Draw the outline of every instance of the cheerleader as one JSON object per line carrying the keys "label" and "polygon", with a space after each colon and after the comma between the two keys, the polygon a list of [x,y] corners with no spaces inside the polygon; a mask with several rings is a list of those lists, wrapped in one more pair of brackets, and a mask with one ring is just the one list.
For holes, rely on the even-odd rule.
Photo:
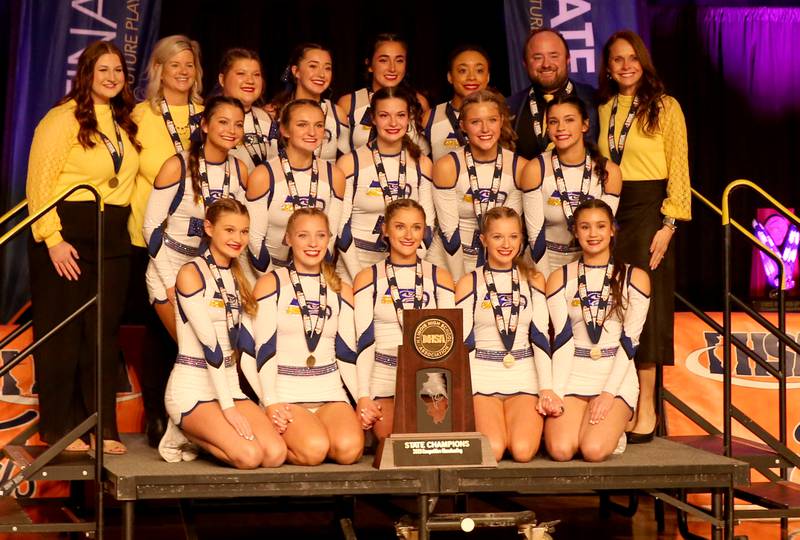
{"label": "cheerleader", "polygon": [[562,266],[577,259],[580,255],[580,247],[575,245],[572,229],[572,222],[575,209],[584,199],[601,198],[616,213],[622,183],[619,168],[613,163],[601,156],[594,143],[587,142],[584,137],[589,129],[589,118],[584,102],[575,95],[561,95],[552,99],[546,106],[547,134],[554,145],[553,151],[546,151],[527,164],[522,175],[540,196],[539,200],[525,196],[524,201],[526,216],[539,211],[543,217],[543,226],[530,239],[533,259],[546,277]]}
{"label": "cheerleader", "polygon": [[635,423],[630,434],[629,443],[647,442],[653,438],[657,422],[655,407],[656,364],[669,365],[674,364],[674,311],[675,253],[671,241],[677,227],[677,220],[687,221],[691,219],[691,193],[686,125],[679,103],[666,93],[642,39],[632,31],[622,31],[611,36],[604,46],[599,87],[600,152],[619,165],[624,187],[620,200],[617,220],[621,228],[631,233],[623,235],[617,252],[632,264],[648,270],[652,284],[652,301],[636,360],[641,390]]}
{"label": "cheerleader", "polygon": [[[408,47],[406,41],[395,33],[380,33],[373,39],[370,56],[364,60],[370,81],[368,86],[341,97],[337,103],[347,114],[347,126],[340,138],[339,149],[343,155],[364,146],[370,140],[373,128],[371,108],[372,94],[382,88],[403,85],[408,87],[404,80],[406,74]],[[418,131],[409,134],[416,144],[422,148],[424,155],[429,153],[427,143]],[[426,98],[421,93],[414,93],[421,110],[426,113],[430,108]]]}
{"label": "cheerleader", "polygon": [[223,95],[237,99],[241,102],[245,110],[244,133],[242,141],[232,150],[231,154],[246,164],[248,172],[252,172],[256,166],[277,156],[277,126],[269,115],[262,108],[255,106],[261,99],[264,88],[261,59],[255,51],[239,48],[233,48],[226,51],[221,62],[218,76]]}
{"label": "cheerleader", "polygon": [[184,264],[201,253],[200,245],[203,233],[203,222],[206,209],[215,199],[231,197],[243,200],[247,181],[247,170],[243,163],[228,153],[242,140],[244,112],[240,102],[233,98],[217,96],[209,100],[202,116],[200,138],[192,142],[189,151],[178,154],[167,160],[155,180],[153,191],[149,198],[143,226],[144,238],[148,245],[150,261],[147,271],[147,283],[150,299],[163,323],[174,335],[176,326],[175,311],[175,277]]}
{"label": "cheerleader", "polygon": [[[289,248],[284,241],[289,218],[296,209],[306,207],[317,207],[325,213],[333,230],[338,230],[345,185],[344,176],[340,170],[331,163],[317,158],[314,153],[324,139],[324,115],[319,102],[307,99],[297,99],[282,107],[279,125],[282,139],[278,156],[256,168],[250,178],[247,193],[247,202],[252,220],[249,248],[252,266],[261,273],[280,267],[289,266]],[[333,255],[334,241],[332,236],[328,250],[329,256]]]}
{"label": "cheerleader", "polygon": [[329,93],[333,71],[330,51],[322,46],[314,43],[305,43],[296,47],[291,55],[289,63],[281,79],[286,83],[286,88],[274,98],[267,108],[274,117],[280,117],[281,110],[286,103],[296,99],[308,99],[318,102],[324,113],[324,140],[314,153],[322,160],[333,161],[337,158],[340,139],[346,112],[327,97],[322,97]]}
{"label": "cheerleader", "polygon": [[249,220],[246,208],[237,200],[222,197],[209,206],[203,228],[208,240],[206,250],[181,267],[176,282],[179,320],[178,331],[179,353],[168,382],[165,398],[170,424],[158,449],[166,461],[192,459],[194,455],[184,453],[186,438],[226,463],[240,469],[279,466],[285,461],[287,447],[258,406],[247,398],[240,389],[236,367],[237,347],[240,339],[242,312],[253,313],[257,306],[237,259],[247,244]]}
{"label": "cheerleader", "polygon": [[523,228],[520,216],[510,207],[495,207],[487,212],[480,240],[487,253],[487,264],[460,279],[456,288],[457,304],[463,309],[465,341],[470,354],[470,365],[476,428],[488,437],[496,459],[500,460],[507,448],[515,461],[526,462],[531,460],[538,450],[542,431],[544,414],[560,414],[560,402],[552,391],[551,370],[547,332],[547,310],[544,292],[545,280],[541,273],[523,263],[519,257],[523,247]]}
{"label": "cheerleader", "polygon": [[[171,314],[171,305],[151,307],[152,299],[147,291],[146,272],[150,260],[142,230],[146,208],[158,172],[169,158],[189,148],[192,135],[198,131],[203,107],[200,95],[202,91],[202,74],[199,45],[185,36],[173,35],[161,39],[156,44],[147,66],[147,81],[145,100],[134,108],[132,117],[139,127],[138,136],[142,144],[138,171],[131,200],[131,214],[127,225],[132,244],[131,281],[128,296],[127,324],[145,324],[147,345],[151,352],[142,358],[141,386],[146,419],[147,442],[153,447],[157,446],[164,432],[167,417],[163,400],[165,388],[177,351],[174,318]],[[165,327],[158,315],[158,309],[167,310],[169,324]]]}
{"label": "cheerleader", "polygon": [[317,465],[327,458],[342,464],[355,463],[362,454],[365,439],[357,417],[349,402],[348,393],[356,396],[355,349],[352,288],[338,278],[330,264],[324,261],[331,233],[326,215],[319,208],[309,207],[296,210],[289,219],[286,230],[286,242],[290,249],[289,267],[276,269],[260,278],[254,290],[259,306],[254,325],[256,357],[252,364],[242,366],[249,379],[258,381],[255,389],[270,418],[287,443],[289,463],[302,465]]}
{"label": "cheerleader", "polygon": [[426,212],[419,203],[411,199],[398,199],[387,205],[385,220],[381,226],[381,233],[389,245],[389,254],[386,259],[361,271],[355,279],[356,334],[358,338],[357,372],[358,378],[358,408],[363,429],[373,428],[375,435],[381,440],[392,433],[397,356],[397,348],[403,341],[402,317],[404,309],[441,308],[454,308],[452,277],[446,270],[422,261],[417,251],[423,240],[426,224]]}
{"label": "cheerleader", "polygon": [[420,203],[425,210],[426,219],[424,243],[420,245],[422,257],[430,244],[434,222],[431,175],[433,165],[408,135],[409,125],[419,125],[419,114],[413,94],[401,87],[379,89],[373,96],[371,108],[374,112],[373,121],[376,132],[376,140],[341,158],[337,164],[347,179],[341,220],[342,224],[337,244],[340,257],[339,274],[355,277],[361,270],[384,259],[388,248],[383,240],[382,227],[386,206],[396,199],[410,198]]}
{"label": "cheerleader", "polygon": [[618,453],[624,450],[625,438],[624,430],[636,406],[639,388],[633,360],[649,305],[650,281],[645,271],[612,259],[612,246],[615,235],[613,210],[601,199],[590,199],[578,206],[574,213],[574,233],[582,249],[580,258],[552,273],[547,282],[547,303],[555,335],[552,350],[553,390],[563,401],[564,412],[558,418],[548,418],[545,428],[545,439],[548,452],[557,461],[570,461],[578,451],[584,460],[594,462],[603,461],[613,452]]}
{"label": "cheerleader", "polygon": [[435,163],[433,175],[435,208],[440,230],[431,248],[433,252],[428,259],[437,262],[443,253],[447,266],[454,279],[459,279],[483,264],[479,238],[481,221],[486,212],[496,206],[506,206],[521,214],[523,191],[529,191],[533,187],[522,183],[522,171],[526,161],[514,153],[514,135],[510,125],[508,111],[502,96],[492,90],[482,90],[469,95],[462,102],[460,124],[468,143],[462,148],[449,154]]}
{"label": "cheerleader", "polygon": [[434,162],[451,152],[463,146],[467,142],[458,121],[463,99],[469,94],[486,88],[490,78],[488,54],[480,47],[472,45],[464,45],[457,48],[449,55],[447,80],[453,87],[453,98],[448,102],[442,103],[425,113],[423,120],[425,137],[431,147],[431,156]]}

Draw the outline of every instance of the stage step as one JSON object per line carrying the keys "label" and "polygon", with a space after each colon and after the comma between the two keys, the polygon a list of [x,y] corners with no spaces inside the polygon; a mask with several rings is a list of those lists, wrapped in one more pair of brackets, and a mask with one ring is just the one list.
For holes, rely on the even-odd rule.
{"label": "stage step", "polygon": [[[88,453],[70,452],[63,452],[32,476],[28,480],[48,480],[57,481],[80,480],[94,480],[94,460]],[[7,457],[22,470],[30,466],[48,447],[42,446],[32,446],[6,445],[2,450]]]}
{"label": "stage step", "polygon": [[780,481],[778,482],[761,482],[753,483],[749,486],[740,488],[736,488],[735,493],[737,497],[766,508],[785,509],[800,508],[800,485],[787,481]]}
{"label": "stage step", "polygon": [[[773,468],[791,466],[767,445],[739,437],[732,437],[732,457],[746,462],[756,467]],[[674,442],[680,443],[718,455],[723,455],[723,435],[689,435],[687,436],[669,436],[665,438]]]}
{"label": "stage step", "polygon": [[81,520],[58,500],[19,500],[8,496],[0,498],[0,533],[40,533],[77,532],[90,533],[95,531],[95,523]]}

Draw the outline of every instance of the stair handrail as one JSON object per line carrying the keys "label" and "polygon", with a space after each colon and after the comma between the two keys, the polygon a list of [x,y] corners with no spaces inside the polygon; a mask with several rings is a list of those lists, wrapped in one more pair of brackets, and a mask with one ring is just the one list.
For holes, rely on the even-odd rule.
{"label": "stair handrail", "polygon": [[[97,224],[97,269],[96,294],[47,334],[26,348],[24,357],[21,352],[3,366],[4,373],[11,369],[26,357],[45,340],[50,338],[59,329],[66,325],[65,321],[73,319],[93,304],[97,313],[95,375],[97,386],[102,380],[102,359],[103,344],[102,327],[103,323],[102,308],[104,241],[103,236],[105,209],[104,199],[96,187],[88,182],[63,190],[40,208],[26,217],[0,237],[0,249],[76,191],[89,191],[96,203]],[[95,394],[95,405],[96,409],[94,425],[95,439],[95,480],[96,484],[95,497],[96,508],[95,513],[96,526],[95,537],[102,540],[104,531],[103,492],[101,484],[103,467],[102,394],[97,387]],[[23,200],[0,217],[0,225],[11,219],[28,206],[27,200]],[[51,446],[51,450],[68,444],[63,438]]]}
{"label": "stair handrail", "polygon": [[[736,417],[738,421],[780,455],[796,465],[799,458],[797,454],[787,447],[787,396],[786,347],[791,348],[800,353],[800,347],[786,332],[785,292],[787,283],[784,265],[780,255],[775,253],[748,231],[734,226],[730,214],[730,198],[735,191],[745,188],[755,191],[765,199],[786,219],[800,226],[800,219],[764,189],[748,179],[737,179],[727,185],[722,195],[722,225],[724,229],[724,302],[723,325],[724,332],[723,343],[723,405],[724,409],[723,422],[723,444],[726,456],[730,456],[732,451],[732,417]],[[732,334],[731,317],[733,304],[740,308],[763,326],[778,339],[778,374],[770,373],[778,379],[779,423],[779,437],[777,441],[760,436],[768,432],[732,404]],[[731,274],[732,226],[740,231],[751,244],[776,262],[779,275],[779,286],[777,290],[778,326],[773,325],[757,312],[748,306],[732,292]],[[780,474],[784,479],[788,479],[788,468],[783,467]]]}

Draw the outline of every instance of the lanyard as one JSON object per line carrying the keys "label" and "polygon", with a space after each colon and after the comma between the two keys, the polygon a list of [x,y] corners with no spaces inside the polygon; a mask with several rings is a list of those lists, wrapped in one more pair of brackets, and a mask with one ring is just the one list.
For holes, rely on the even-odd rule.
{"label": "lanyard", "polygon": [[[207,172],[207,164],[204,155],[204,147],[201,147],[198,160],[198,168],[200,176],[200,182],[202,194],[206,207],[209,207],[214,201],[211,194],[209,180]],[[226,198],[230,197],[230,159],[228,158],[225,162],[224,174],[222,190],[222,198]]]}
{"label": "lanyard", "polygon": [[[253,134],[245,134],[243,141],[243,145],[248,153],[253,163],[257,166],[265,161],[267,154],[267,147],[258,118],[254,111],[251,109],[248,113],[252,117],[255,133]],[[258,148],[255,147],[257,143]]]}
{"label": "lanyard", "polygon": [[[587,328],[588,333],[592,343],[597,344],[601,336],[606,316],[610,294],[611,282],[611,278],[614,267],[613,258],[610,259],[605,269],[605,274],[601,291],[596,310],[592,314],[591,302],[588,295],[585,266],[582,256],[578,263],[578,293],[582,310],[583,318]],[[591,353],[592,358],[596,360],[594,348]]]}
{"label": "lanyard", "polygon": [[109,186],[112,188],[116,188],[119,184],[118,174],[122,164],[124,156],[124,146],[119,127],[114,118],[111,119],[113,124],[118,146],[118,150],[114,146],[107,136],[98,130],[97,132],[107,149],[111,157],[113,164],[115,176],[109,180]]}
{"label": "lanyard", "polygon": [[608,137],[609,152],[612,160],[618,166],[621,162],[628,133],[631,127],[637,111],[639,103],[639,97],[635,96],[620,133],[619,141],[618,145],[615,141],[614,133],[615,131],[615,118],[618,107],[618,94],[614,99],[609,120]]}
{"label": "lanyard", "polygon": [[[224,284],[221,272],[214,260],[212,254],[208,248],[203,256],[211,274],[215,281],[224,305],[226,317],[226,321],[231,348],[235,349],[237,346],[241,317],[241,313],[237,303],[235,308],[236,314],[235,319],[233,314],[234,308],[230,302],[229,297]],[[237,301],[239,297],[239,288],[235,278],[233,278]]]}
{"label": "lanyard", "polygon": [[[401,297],[393,265],[388,258],[385,261],[385,271],[393,303],[396,313],[398,322],[401,328],[403,327],[403,320],[402,316],[404,308],[404,303]],[[413,303],[413,309],[421,309],[423,300],[423,268],[421,259],[417,256],[415,268],[415,289]]]}
{"label": "lanyard", "polygon": [[310,354],[306,361],[307,367],[314,367],[316,360],[313,354],[319,343],[325,324],[325,317],[327,309],[327,287],[323,275],[319,273],[319,292],[318,309],[315,323],[312,325],[311,315],[304,291],[298,274],[292,262],[289,267],[289,273],[301,314],[304,330],[304,335]]}
{"label": "lanyard", "polygon": [[446,116],[450,123],[454,134],[459,144],[459,146],[463,146],[467,144],[467,141],[462,130],[461,129],[456,109],[455,109],[450,101],[446,105],[445,110]]}
{"label": "lanyard", "polygon": [[292,199],[293,210],[305,206],[313,208],[316,207],[319,179],[318,160],[312,156],[312,160],[311,175],[307,205],[303,205],[301,201],[290,163],[284,149],[279,150],[279,156],[285,176],[289,193]]}
{"label": "lanyard", "polygon": [[501,180],[503,164],[502,149],[498,146],[497,154],[495,160],[495,166],[489,194],[485,203],[481,200],[479,183],[476,168],[469,144],[464,146],[464,151],[470,185],[472,192],[472,200],[474,211],[478,224],[477,231],[482,227],[482,216],[490,209],[496,206]]}
{"label": "lanyard", "polygon": [[511,274],[511,281],[512,303],[508,323],[506,323],[493,277],[491,269],[486,265],[483,269],[484,279],[488,290],[497,328],[502,342],[507,354],[503,357],[503,363],[506,368],[513,366],[515,359],[511,352],[514,344],[519,318],[520,306],[520,289],[519,272],[516,266],[512,267]]}
{"label": "lanyard", "polygon": [[574,209],[589,197],[592,168],[592,160],[590,154],[586,153],[584,170],[581,182],[580,193],[578,199],[574,205],[570,199],[563,172],[557,153],[554,150],[551,154],[551,158],[554,175],[562,206],[563,211],[567,222],[568,229],[572,230],[574,218]]}
{"label": "lanyard", "polygon": [[[174,146],[176,153],[180,153],[184,151],[184,148],[177,130],[175,123],[173,119],[166,100],[162,98],[161,103],[161,107],[162,117]],[[195,116],[195,109],[193,104],[190,99],[188,106],[190,137],[199,126]]]}
{"label": "lanyard", "polygon": [[387,206],[395,200],[402,198],[406,198],[406,152],[405,148],[401,149],[397,185],[397,190],[395,194],[392,193],[391,185],[388,180],[383,162],[378,147],[377,140],[370,145],[375,168],[381,187],[385,205]]}

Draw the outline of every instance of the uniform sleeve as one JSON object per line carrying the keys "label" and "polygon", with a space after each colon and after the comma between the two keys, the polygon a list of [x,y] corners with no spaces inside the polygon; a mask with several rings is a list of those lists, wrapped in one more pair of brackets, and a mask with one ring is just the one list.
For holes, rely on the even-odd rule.
{"label": "uniform sleeve", "polygon": [[360,271],[359,259],[352,234],[352,219],[353,203],[356,186],[356,175],[346,177],[345,193],[342,203],[342,208],[340,220],[341,224],[337,236],[337,248],[340,256],[351,278],[354,279],[356,274]]}
{"label": "uniform sleeve", "polygon": [[373,280],[366,286],[355,293],[355,328],[357,339],[357,365],[358,391],[357,398],[370,397],[370,382],[375,359],[375,339],[374,316],[375,286],[373,272]]}
{"label": "uniform sleeve", "polygon": [[[343,199],[338,197],[334,191],[333,184],[332,165],[327,162],[330,186],[330,203],[327,209],[327,215],[331,232],[328,248],[328,255],[331,261],[335,254],[337,235],[339,230],[343,207]],[[326,161],[321,163],[325,165]]]}
{"label": "uniform sleeve", "polygon": [[523,210],[525,225],[531,251],[532,258],[535,262],[539,262],[544,254],[545,250],[543,197],[541,185],[536,188],[522,193]]}
{"label": "uniform sleeve", "polygon": [[552,376],[552,365],[548,332],[549,317],[545,293],[535,287],[530,286],[532,316],[529,331],[529,338],[534,354],[534,363],[537,375],[539,391],[546,389],[552,389],[553,385]]}
{"label": "uniform sleeve", "polygon": [[169,186],[163,187],[154,187],[149,197],[144,217],[143,228],[143,235],[148,248],[148,252],[157,272],[163,283],[170,287],[174,285],[173,279],[180,268],[175,268],[163,244],[169,215],[175,211],[182,200],[185,181],[181,180]]}
{"label": "uniform sleeve", "polygon": [[603,390],[613,395],[618,395],[620,387],[632,362],[639,344],[639,338],[648,313],[650,298],[638,290],[633,284],[629,283],[627,288],[628,292],[628,301],[623,318],[622,331],[620,337],[620,345],[615,356],[612,367],[605,384]]}
{"label": "uniform sleeve", "polygon": [[664,108],[662,113],[664,149],[668,172],[667,185],[667,196],[661,207],[662,214],[676,219],[691,220],[691,191],[688,158],[688,146],[685,119],[679,104],[674,98],[668,96],[663,100]]}
{"label": "uniform sleeve", "polygon": [[239,362],[241,369],[247,381],[259,399],[262,406],[265,405],[263,398],[263,391],[259,377],[255,355],[256,355],[254,336],[254,328],[256,315],[250,315],[245,313],[242,317],[241,331],[242,335],[246,333],[252,343],[253,348],[242,347],[241,354]]}
{"label": "uniform sleeve", "polygon": [[444,246],[447,259],[447,267],[456,279],[464,274],[464,260],[459,229],[458,196],[455,186],[450,188],[441,188],[434,185],[433,199],[439,226],[439,230]]}
{"label": "uniform sleeve", "polygon": [[463,323],[463,340],[471,359],[474,355],[475,349],[475,340],[474,325],[475,311],[478,301],[475,289],[475,274],[473,271],[472,276],[472,291],[459,301],[455,306],[462,309]]}
{"label": "uniform sleeve", "polygon": [[269,207],[270,195],[274,187],[271,171],[270,172],[269,189],[260,197],[253,200],[246,199],[245,204],[248,210],[250,217],[250,230],[248,250],[251,265],[258,272],[262,274],[267,271],[270,261],[270,255],[268,251],[266,243],[269,221]]}
{"label": "uniform sleeve", "polygon": [[419,202],[425,211],[426,221],[426,228],[424,236],[423,243],[426,249],[430,248],[433,232],[435,228],[436,218],[436,212],[433,199],[433,191],[434,189],[432,179],[420,173],[419,180]]}
{"label": "uniform sleeve", "polygon": [[433,269],[435,286],[436,303],[437,309],[442,309],[455,308],[455,294],[453,290],[441,284],[438,279],[438,269],[434,265]]}
{"label": "uniform sleeve", "polygon": [[574,345],[571,322],[568,313],[568,306],[564,291],[564,285],[560,289],[547,297],[547,305],[550,317],[554,330],[554,338],[551,352],[552,358],[552,389],[559,396],[563,398],[567,390],[566,386],[571,372],[574,359]]}
{"label": "uniform sleeve", "polygon": [[258,299],[258,309],[253,324],[253,333],[255,345],[255,359],[254,366],[259,388],[261,392],[258,396],[263,405],[267,406],[276,402],[277,359],[275,359],[277,342],[277,303],[278,295],[277,291],[269,295]]}
{"label": "uniform sleeve", "polygon": [[620,195],[607,193],[604,190],[600,198],[600,199],[608,205],[611,209],[613,214],[616,215],[617,210],[619,205]]}
{"label": "uniform sleeve", "polygon": [[216,394],[220,406],[223,410],[235,406],[225,371],[225,361],[215,328],[210,316],[208,304],[204,295],[205,284],[201,289],[187,296],[177,290],[177,297],[182,318],[187,321],[201,344],[206,362],[208,375]]}
{"label": "uniform sleeve", "polygon": [[[72,145],[77,141],[78,125],[71,108],[57,108],[49,112],[36,127],[29,155],[26,191],[29,207],[29,212],[33,213],[45,206],[56,195],[55,190],[60,175],[67,161]],[[59,232],[63,229],[57,211],[53,209],[31,225],[34,238],[37,242],[44,241],[49,249],[64,240]]]}
{"label": "uniform sleeve", "polygon": [[356,346],[354,320],[355,314],[353,307],[344,299],[339,296],[339,310],[337,332],[335,344],[335,348],[336,358],[341,377],[345,385],[351,396],[357,396],[359,391],[356,370]]}
{"label": "uniform sleeve", "polygon": [[338,150],[341,155],[348,154],[353,150],[350,145],[350,135],[352,128],[349,124],[349,116],[347,117],[348,123],[340,123],[340,131],[339,136],[337,142]]}

